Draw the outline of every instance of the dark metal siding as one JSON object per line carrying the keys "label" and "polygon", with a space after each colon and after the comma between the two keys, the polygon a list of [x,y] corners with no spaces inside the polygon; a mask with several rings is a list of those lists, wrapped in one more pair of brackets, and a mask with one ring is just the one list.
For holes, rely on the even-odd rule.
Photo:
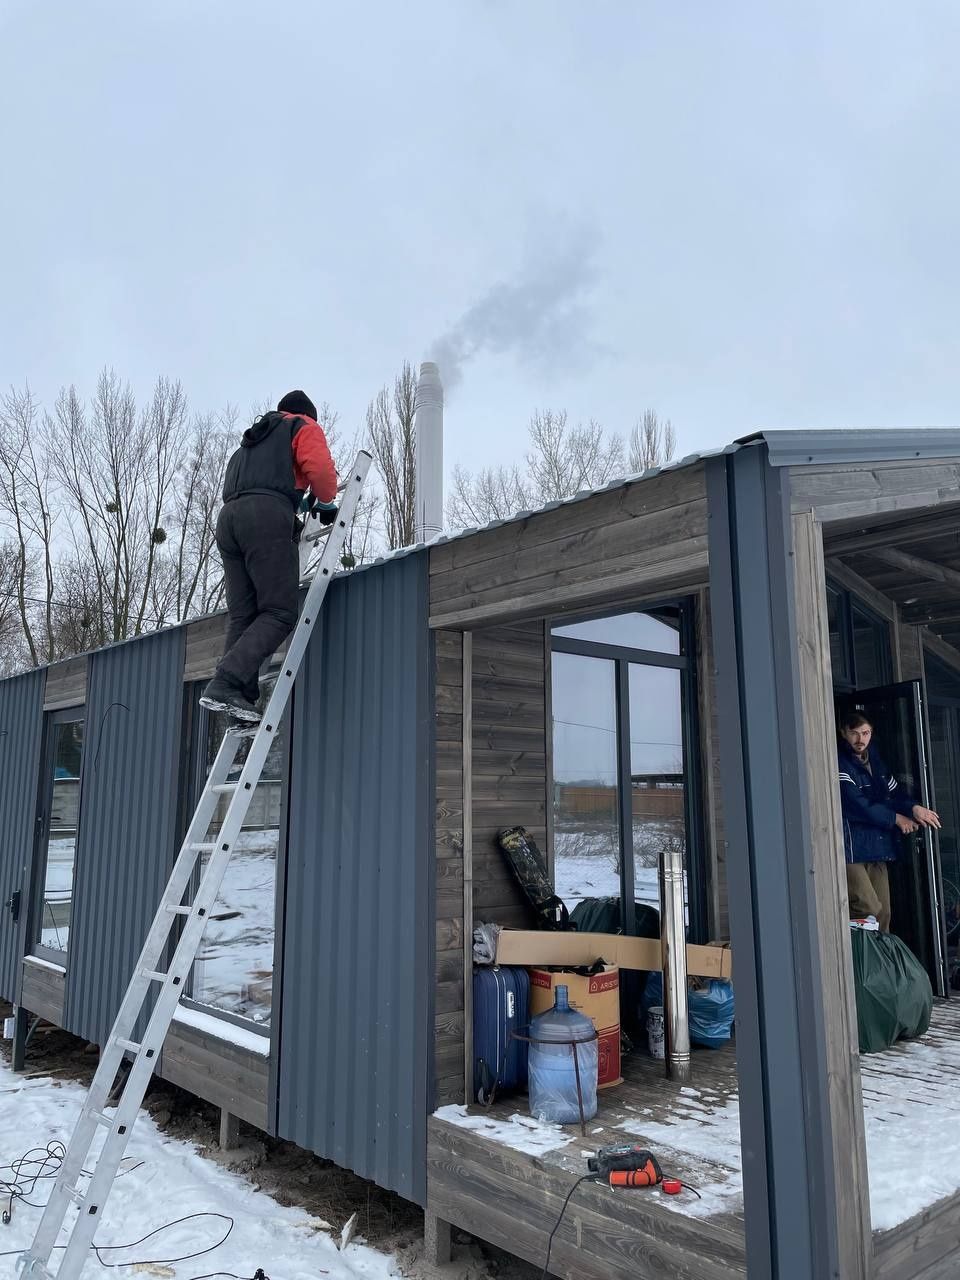
{"label": "dark metal siding", "polygon": [[81,802],[75,877],[75,894],[68,956],[64,1024],[69,1031],[100,1044],[109,1030],[158,903],[175,854],[181,730],[184,628],[177,628],[94,653],[90,657]]}
{"label": "dark metal siding", "polygon": [[333,583],[297,685],[293,738],[278,1075],[278,1134],[423,1205],[426,1191],[426,1120],[432,1097],[433,988],[432,751],[432,642],[428,630],[427,555],[423,552]]}
{"label": "dark metal siding", "polygon": [[[20,964],[23,953],[22,932],[27,913],[29,876],[34,836],[42,731],[42,710],[45,674],[42,670],[0,682],[0,996],[13,1002],[18,994]],[[6,904],[17,889],[22,895],[19,918],[16,923]]]}

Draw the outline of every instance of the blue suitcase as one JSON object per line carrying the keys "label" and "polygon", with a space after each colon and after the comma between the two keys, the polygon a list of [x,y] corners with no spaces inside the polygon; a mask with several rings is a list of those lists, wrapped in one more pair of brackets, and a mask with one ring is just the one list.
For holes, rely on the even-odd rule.
{"label": "blue suitcase", "polygon": [[515,1038],[511,1033],[528,1034],[530,983],[526,968],[511,966],[494,967],[480,966],[475,969],[473,981],[473,1017],[474,1095],[476,1101],[487,1106],[499,1092],[526,1088],[527,1080],[528,1042]]}

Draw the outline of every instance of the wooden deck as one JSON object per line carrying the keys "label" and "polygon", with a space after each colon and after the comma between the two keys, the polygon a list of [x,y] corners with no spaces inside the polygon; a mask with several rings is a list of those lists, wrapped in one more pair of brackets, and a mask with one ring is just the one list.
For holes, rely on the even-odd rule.
{"label": "wooden deck", "polygon": [[[543,1150],[521,1150],[526,1112],[526,1098],[501,1098],[489,1112],[471,1106],[468,1129],[444,1111],[430,1118],[428,1136],[428,1211],[542,1267],[549,1233],[576,1178],[587,1171],[585,1157],[599,1146],[634,1139],[653,1149],[666,1170],[700,1190],[700,1202],[688,1192],[674,1199],[657,1190],[615,1191],[587,1182],[574,1193],[552,1247],[551,1273],[566,1280],[713,1280],[745,1274],[735,1052],[732,1048],[716,1052],[694,1051],[692,1086],[680,1088],[663,1077],[662,1065],[637,1052],[624,1061],[624,1085],[601,1094],[600,1109],[583,1140],[577,1126],[541,1137]],[[890,1152],[900,1151],[904,1188],[902,1204],[913,1215],[889,1229],[874,1231],[874,1280],[946,1280],[960,1275],[960,1193],[954,1190],[960,1153],[960,1001],[936,1006],[930,1032],[923,1040],[861,1059],[869,1152],[875,1169],[874,1215],[887,1222],[900,1211],[900,1199],[889,1190]],[[939,1152],[944,1182],[937,1186],[937,1157],[923,1119],[932,1106],[943,1126]]]}

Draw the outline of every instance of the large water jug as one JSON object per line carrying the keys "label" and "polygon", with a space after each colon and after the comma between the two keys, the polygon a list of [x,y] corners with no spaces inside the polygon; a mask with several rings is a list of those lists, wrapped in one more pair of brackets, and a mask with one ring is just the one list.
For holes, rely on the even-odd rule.
{"label": "large water jug", "polygon": [[[593,1020],[570,1007],[567,985],[557,985],[554,1007],[536,1017],[531,1021],[528,1074],[530,1111],[532,1115],[551,1123],[568,1124],[579,1123],[581,1119],[577,1083],[578,1066],[584,1121],[593,1118],[597,1110],[598,1047]],[[576,1067],[571,1043],[576,1041],[577,1060]]]}

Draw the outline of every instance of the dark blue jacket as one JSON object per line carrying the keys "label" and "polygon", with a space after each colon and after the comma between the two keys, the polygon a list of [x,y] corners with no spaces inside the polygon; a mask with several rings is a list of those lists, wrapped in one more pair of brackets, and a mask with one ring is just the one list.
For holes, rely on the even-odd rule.
{"label": "dark blue jacket", "polygon": [[872,745],[868,747],[869,770],[845,741],[841,740],[839,747],[839,775],[842,810],[845,858],[847,862],[893,861],[898,857],[901,837],[896,826],[897,813],[911,818],[914,801],[898,784]]}

